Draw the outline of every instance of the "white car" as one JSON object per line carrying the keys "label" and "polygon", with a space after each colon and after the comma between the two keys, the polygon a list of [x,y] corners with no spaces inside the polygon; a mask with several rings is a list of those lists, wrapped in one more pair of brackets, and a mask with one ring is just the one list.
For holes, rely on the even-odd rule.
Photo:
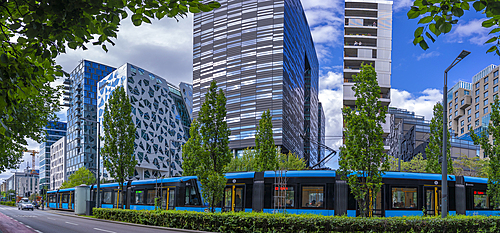
{"label": "white car", "polygon": [[31,209],[33,212],[34,208],[32,204],[29,200],[28,198],[22,198],[18,203],[18,210]]}

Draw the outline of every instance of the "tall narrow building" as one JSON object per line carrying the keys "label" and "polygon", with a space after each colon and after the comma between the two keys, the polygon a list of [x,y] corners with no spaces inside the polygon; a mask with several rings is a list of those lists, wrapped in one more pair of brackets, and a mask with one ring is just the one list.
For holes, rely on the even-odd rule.
{"label": "tall narrow building", "polygon": [[51,166],[51,145],[53,144],[61,138],[65,136],[67,132],[67,122],[62,122],[50,121],[44,129],[46,133],[45,132],[45,137],[44,141],[40,144],[39,161],[39,190],[44,190],[44,192],[50,189]]}
{"label": "tall narrow building", "polygon": [[255,146],[255,132],[262,112],[270,110],[272,117],[274,140],[284,153],[292,152],[306,159],[309,164],[317,161],[318,123],[318,61],[309,26],[300,0],[221,0],[221,7],[209,12],[198,13],[194,15],[193,78],[193,118],[197,118],[207,90],[212,80],[216,81],[219,88],[225,91],[227,99],[227,122],[231,132],[229,147],[236,157],[243,149]]}
{"label": "tall narrow building", "polygon": [[[392,28],[392,1],[382,0],[345,0],[344,52],[344,65],[343,74],[344,78],[343,91],[343,106],[355,107],[356,98],[352,89],[354,85],[353,76],[358,74],[360,71],[361,64],[371,64],[377,73],[378,84],[381,89],[380,101],[386,106],[390,105],[391,73]],[[384,137],[388,136],[390,130],[389,125],[389,114],[384,127]],[[384,149],[389,150],[388,143]]]}

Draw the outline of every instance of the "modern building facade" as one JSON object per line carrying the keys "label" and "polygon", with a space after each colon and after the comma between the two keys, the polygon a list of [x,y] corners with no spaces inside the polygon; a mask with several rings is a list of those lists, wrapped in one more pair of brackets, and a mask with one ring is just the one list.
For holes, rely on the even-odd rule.
{"label": "modern building facade", "polygon": [[[481,135],[487,128],[490,122],[491,105],[498,96],[499,90],[499,67],[492,64],[482,70],[472,77],[472,83],[460,81],[448,90],[448,126],[453,135],[461,139],[470,139],[469,130],[473,129],[475,133]],[[482,158],[486,157],[485,156],[482,149],[478,155]],[[492,140],[491,135],[489,140]]]}
{"label": "modern building facade", "polygon": [[40,189],[39,188],[39,174],[38,176],[39,171],[37,170],[33,174],[31,169],[26,169],[22,172],[14,172],[14,174],[5,181],[7,184],[7,190],[14,190],[16,195],[22,197],[28,197],[34,193],[39,193]]}
{"label": "modern building facade", "polygon": [[160,77],[137,66],[126,63],[100,81],[98,85],[98,119],[102,123],[106,104],[114,90],[120,86],[124,87],[132,105],[133,120],[137,129],[135,134],[134,151],[138,164],[135,170],[135,177],[139,179],[147,179],[165,176],[169,177],[182,175],[182,145],[188,140],[191,121],[190,114],[185,99],[190,97],[183,95],[184,91],[189,85],[183,85],[183,92],[177,87]]}
{"label": "modern building facade", "polygon": [[116,69],[109,66],[86,60],[82,60],[71,73],[69,78],[65,82],[69,87],[67,102],[69,108],[67,112],[68,127],[67,142],[67,154],[66,177],[72,174],[81,167],[85,167],[94,173],[96,172],[97,132],[97,83],[103,78]]}
{"label": "modern building facade", "polygon": [[[345,7],[344,46],[344,65],[343,74],[344,78],[343,89],[343,106],[348,106],[354,109],[356,98],[353,88],[354,84],[353,76],[360,72],[361,64],[371,64],[377,73],[378,84],[381,89],[381,95],[379,99],[384,106],[389,106],[390,102],[391,76],[392,27],[392,1],[384,0],[345,0]],[[389,114],[387,113],[386,122],[383,126],[385,141],[390,132]],[[386,142],[384,147],[388,152],[389,148]]]}
{"label": "modern building facade", "polygon": [[285,153],[290,151],[306,159],[307,162],[314,161],[319,157],[317,148],[318,140],[318,60],[309,27],[300,0],[222,0],[220,9],[194,14],[193,79],[193,118],[197,118],[207,90],[213,79],[217,82],[218,87],[225,92],[227,99],[227,122],[231,132],[229,147],[236,157],[243,149],[255,146],[256,127],[263,112],[269,109],[272,116],[273,130],[275,143]]}
{"label": "modern building facade", "polygon": [[58,122],[50,121],[44,129],[46,133],[45,136],[45,140],[40,144],[39,159],[39,174],[40,182],[39,180],[40,190],[48,190],[50,185],[51,157],[51,145],[66,135],[67,131],[67,123],[63,122]]}
{"label": "modern building facade", "polygon": [[66,137],[63,137],[51,145],[51,164],[50,181],[50,185],[49,189],[54,190],[59,189],[63,182],[67,180],[66,169]]}

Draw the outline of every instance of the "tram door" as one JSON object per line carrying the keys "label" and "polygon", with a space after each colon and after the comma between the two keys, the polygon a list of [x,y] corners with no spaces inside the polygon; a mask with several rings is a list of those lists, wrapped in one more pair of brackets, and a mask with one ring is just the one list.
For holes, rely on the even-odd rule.
{"label": "tram door", "polygon": [[244,190],[244,186],[242,185],[229,185],[231,186],[226,186],[224,193],[223,210],[226,211],[242,211],[244,210],[243,206]]}
{"label": "tram door", "polygon": [[162,190],[162,197],[163,195],[162,202],[162,209],[166,209],[171,210],[175,209],[175,188],[173,187],[167,187]]}
{"label": "tram door", "polygon": [[437,186],[433,187],[425,187],[424,189],[425,195],[425,201],[424,205],[426,212],[427,215],[436,216],[440,215],[441,209],[441,188]]}

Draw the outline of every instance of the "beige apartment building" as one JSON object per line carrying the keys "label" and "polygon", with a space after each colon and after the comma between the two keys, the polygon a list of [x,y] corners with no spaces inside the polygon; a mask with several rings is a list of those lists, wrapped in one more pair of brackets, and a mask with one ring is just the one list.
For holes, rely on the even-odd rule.
{"label": "beige apartment building", "polygon": [[[473,129],[476,134],[481,134],[487,127],[489,125],[491,109],[491,105],[498,96],[499,90],[499,67],[493,64],[488,66],[472,77],[472,83],[461,81],[455,84],[452,88],[448,90],[448,125],[449,129],[452,133],[452,135],[460,139],[470,139],[469,133],[469,129]],[[479,155],[480,158],[484,158],[483,150],[480,150]]]}

